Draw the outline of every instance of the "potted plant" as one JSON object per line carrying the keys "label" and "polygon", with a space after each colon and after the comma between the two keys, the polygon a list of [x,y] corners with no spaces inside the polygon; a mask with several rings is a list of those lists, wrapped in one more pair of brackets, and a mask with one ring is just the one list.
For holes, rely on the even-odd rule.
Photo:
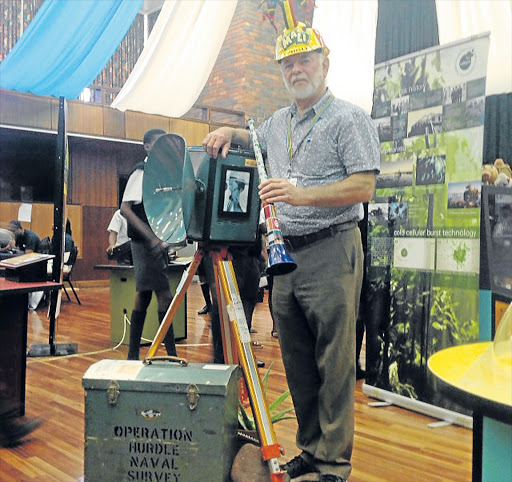
{"label": "potted plant", "polygon": [[[254,418],[247,411],[247,407],[239,400],[238,420],[240,429],[239,434],[240,438],[250,441],[254,443],[259,443],[256,430],[256,424]],[[295,410],[291,407],[281,410],[279,408],[283,402],[287,399],[290,394],[289,388],[287,389],[267,407],[273,424],[283,420],[295,418],[294,416],[286,415]],[[274,362],[272,362],[262,379],[263,393],[266,398],[268,383],[268,378]]]}

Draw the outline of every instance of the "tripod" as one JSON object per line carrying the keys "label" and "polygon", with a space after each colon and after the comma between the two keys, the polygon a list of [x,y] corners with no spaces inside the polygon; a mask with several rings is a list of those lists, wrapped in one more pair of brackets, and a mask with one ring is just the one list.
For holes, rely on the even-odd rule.
{"label": "tripod", "polygon": [[213,261],[215,281],[219,311],[225,362],[229,364],[239,364],[242,369],[246,391],[248,395],[261,445],[261,452],[263,460],[267,462],[269,468],[271,481],[283,481],[284,472],[279,467],[278,458],[281,453],[280,447],[277,443],[275,434],[266,402],[251,345],[250,334],[238,288],[232,262],[227,251],[227,246],[208,246],[200,244],[190,265],[184,273],[171,303],[148,352],[145,362],[150,361],[155,355],[164,338],[202,260],[207,251],[210,255]]}

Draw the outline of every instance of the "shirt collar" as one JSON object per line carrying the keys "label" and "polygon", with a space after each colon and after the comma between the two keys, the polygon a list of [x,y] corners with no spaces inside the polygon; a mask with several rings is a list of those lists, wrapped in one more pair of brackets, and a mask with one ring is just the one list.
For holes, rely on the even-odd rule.
{"label": "shirt collar", "polygon": [[[327,87],[326,91],[323,96],[319,99],[317,103],[315,104],[303,114],[303,117],[308,114],[312,109],[316,115],[321,110],[329,100],[332,94],[329,88]],[[298,114],[298,108],[295,100],[290,107],[290,111],[293,117]]]}

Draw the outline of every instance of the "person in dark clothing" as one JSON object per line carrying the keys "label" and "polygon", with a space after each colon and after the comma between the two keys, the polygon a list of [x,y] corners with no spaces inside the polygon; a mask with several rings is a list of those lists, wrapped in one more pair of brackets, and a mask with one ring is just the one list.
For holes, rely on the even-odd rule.
{"label": "person in dark clothing", "polygon": [[67,252],[71,252],[75,245],[72,235],[71,225],[69,219],[66,220],[65,235],[65,247],[64,251]]}
{"label": "person in dark clothing", "polygon": [[[12,220],[9,224],[9,230],[14,233],[16,247],[26,254],[34,252],[40,252],[41,242],[40,237],[31,230],[23,228],[20,222],[16,220]],[[44,293],[43,291],[29,292],[29,311],[35,311],[43,297]]]}
{"label": "person in dark clothing", "polygon": [[[66,221],[65,233],[64,244],[64,252],[69,253],[74,249],[75,243],[72,236],[72,231],[70,221],[68,218]],[[55,244],[55,237],[52,237],[51,244],[51,253],[56,255],[57,251],[57,247]]]}
{"label": "person in dark clothing", "polygon": [[28,229],[24,229],[20,222],[16,220],[12,220],[9,224],[9,230],[14,233],[15,239],[15,243],[18,248],[26,253],[39,252],[40,243],[41,241],[38,235],[32,231]]}
{"label": "person in dark clothing", "polygon": [[[261,269],[260,263],[261,241],[259,241],[253,246],[231,246],[228,250],[232,257],[232,263],[249,331],[251,330],[253,312],[258,300],[258,292]],[[216,283],[213,264],[210,254],[208,252],[203,259],[204,265],[205,279],[210,287],[212,299],[210,316],[213,344],[213,352],[214,363],[224,363],[224,354],[222,342],[222,335],[216,289]],[[264,367],[265,363],[263,361],[257,360],[258,367]]]}
{"label": "person in dark clothing", "polygon": [[[158,306],[158,318],[161,323],[172,300],[167,272],[168,253],[170,245],[160,239],[153,233],[145,214],[142,196],[143,175],[146,158],[144,162],[136,165],[128,180],[121,205],[121,213],[128,222],[128,235],[131,239],[131,245],[136,285],[136,293],[134,306],[131,317],[128,360],[139,360],[140,343],[148,306],[150,304],[153,290],[156,295]],[[160,129],[152,129],[145,133],[143,141],[145,151],[148,155],[155,142],[167,132]],[[163,340],[168,355],[173,356],[177,355],[172,324]]]}
{"label": "person in dark clothing", "polygon": [[197,271],[197,275],[199,276],[199,281],[205,304],[203,308],[196,313],[203,315],[210,314],[212,301],[211,303],[210,289],[209,285],[206,280],[205,275],[204,264],[205,262],[203,258],[200,264]]}

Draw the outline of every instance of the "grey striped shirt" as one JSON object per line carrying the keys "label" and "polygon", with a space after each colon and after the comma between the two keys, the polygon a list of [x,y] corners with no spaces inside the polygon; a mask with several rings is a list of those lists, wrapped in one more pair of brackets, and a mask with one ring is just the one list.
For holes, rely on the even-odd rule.
{"label": "grey striped shirt", "polygon": [[[268,176],[275,178],[296,179],[298,187],[307,187],[331,184],[346,178],[355,173],[372,171],[379,172],[380,166],[380,147],[377,131],[370,117],[361,108],[342,100],[334,98],[321,114],[315,122],[315,118],[331,100],[332,93],[327,89],[325,95],[299,119],[298,111],[295,102],[290,106],[277,111],[257,129],[258,138],[263,153],[267,155]],[[276,203],[275,207],[282,231],[285,236],[300,235],[312,233],[330,226],[362,219],[363,212],[361,203],[336,207],[293,206],[285,203]],[[290,162],[287,144],[290,125],[293,156]]]}

